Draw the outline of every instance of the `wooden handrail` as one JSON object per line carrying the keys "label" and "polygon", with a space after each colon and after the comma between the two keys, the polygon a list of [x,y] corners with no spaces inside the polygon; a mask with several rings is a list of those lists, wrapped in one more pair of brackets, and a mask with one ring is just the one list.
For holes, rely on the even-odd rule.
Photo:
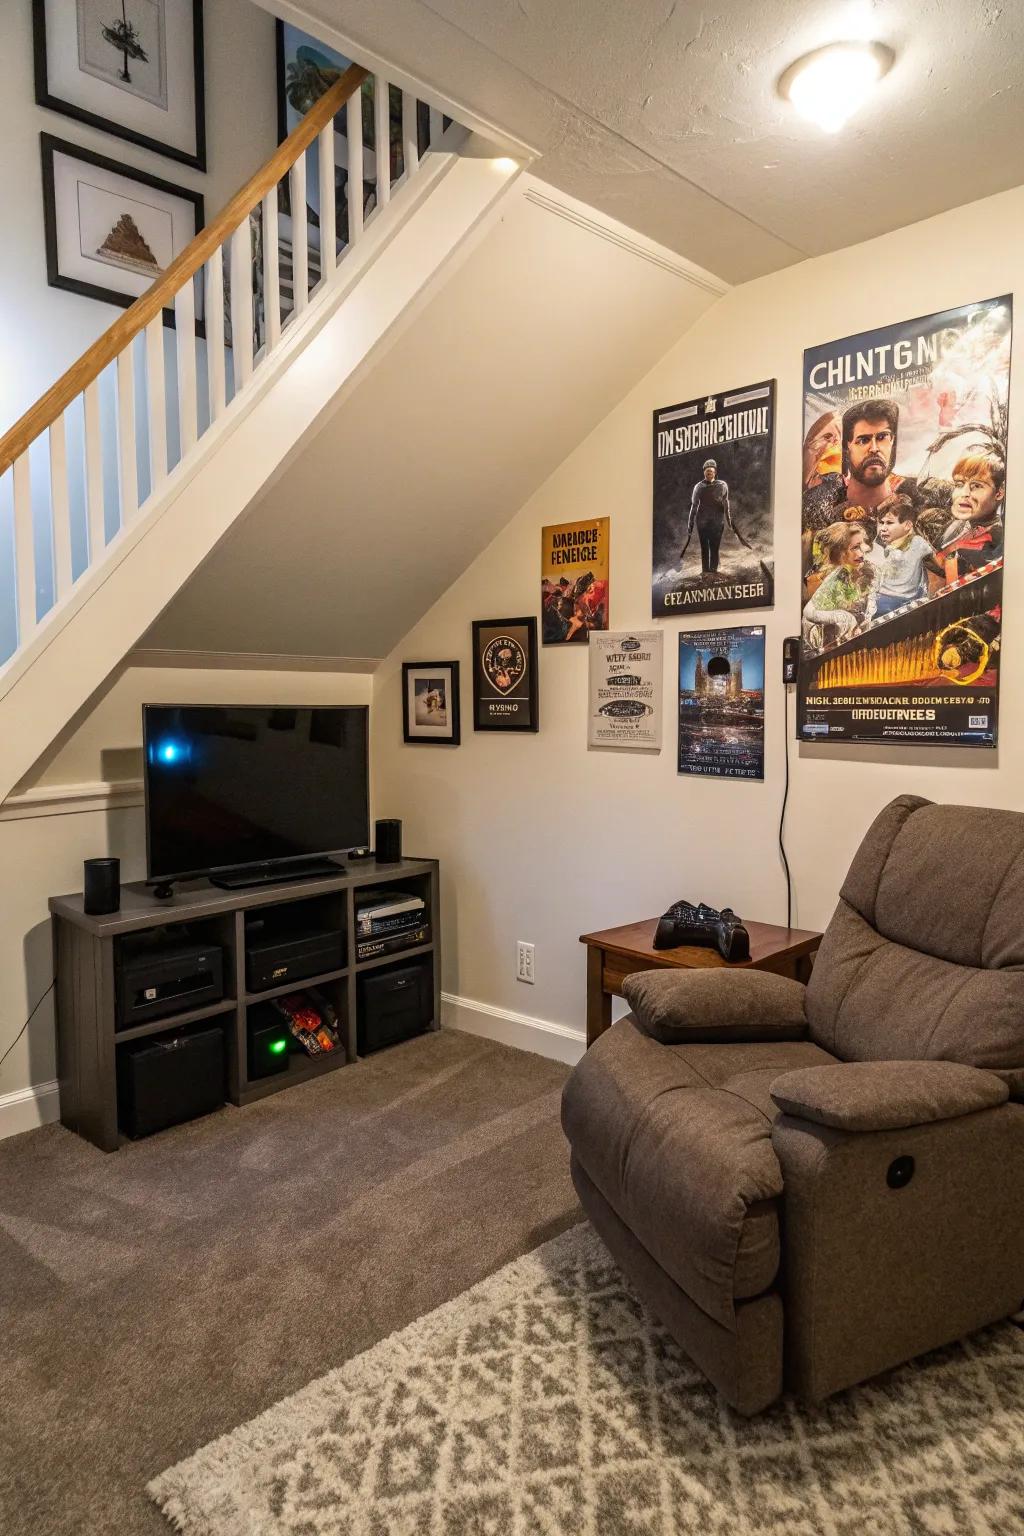
{"label": "wooden handrail", "polygon": [[211,224],[205,226],[152,284],[0,439],[0,474],[4,473],[74,400],[173,299],[186,281],[192,277],[281,179],[337,112],[361,87],[369,72],[353,64],[316,103],[260,170],[235,195]]}

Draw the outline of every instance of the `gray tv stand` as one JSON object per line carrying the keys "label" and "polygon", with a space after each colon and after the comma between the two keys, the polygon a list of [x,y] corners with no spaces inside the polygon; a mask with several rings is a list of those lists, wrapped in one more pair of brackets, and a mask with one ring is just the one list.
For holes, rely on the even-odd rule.
{"label": "gray tv stand", "polygon": [[[206,880],[183,882],[169,899],[160,899],[141,881],[121,887],[121,907],[115,914],[86,915],[81,894],[51,897],[56,986],[58,1069],[62,1123],[105,1151],[115,1151],[121,1142],[117,1119],[117,1055],[121,1044],[209,1020],[221,1020],[225,1031],[229,1100],[239,1107],[357,1060],[358,977],[365,972],[428,955],[432,962],[434,1007],[432,1028],[440,1028],[440,919],[438,863],[434,860],[404,859],[397,863],[358,862],[330,877],[295,880],[231,891],[215,888]],[[115,968],[120,939],[185,922],[207,942],[221,944],[225,953],[226,996],[219,1002],[121,1030],[116,1029]],[[339,928],[346,937],[346,965],[321,975],[255,993],[246,989],[245,912],[308,901],[324,927]],[[315,985],[328,996],[338,1016],[344,1049],[318,1059],[292,1053],[287,1072],[249,1082],[247,1070],[247,1008],[275,996]],[[426,900],[432,942],[367,961],[356,961],[355,892],[387,884],[414,890]]]}

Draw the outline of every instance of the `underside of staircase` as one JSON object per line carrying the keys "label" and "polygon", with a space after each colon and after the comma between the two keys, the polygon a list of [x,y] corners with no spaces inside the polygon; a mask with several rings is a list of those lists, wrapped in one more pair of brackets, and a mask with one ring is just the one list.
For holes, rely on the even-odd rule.
{"label": "underside of staircase", "polygon": [[[394,155],[379,155],[370,213],[354,209],[339,249],[310,238],[304,222],[279,217],[278,184],[287,177],[291,207],[306,207],[305,150],[317,142],[322,207],[335,183],[335,114],[348,102],[348,175],[357,186],[364,181],[360,128],[376,112],[376,130],[389,136],[387,83],[354,66],[318,104],[273,158],[137,303],[0,442],[0,477],[9,472],[13,486],[18,646],[0,670],[0,802],[130,650],[255,498],[281,474],[471,242],[522,167],[431,107],[426,145],[416,128],[426,117],[406,92],[400,176],[394,178]],[[88,513],[89,563],[72,577],[65,411],[85,408],[84,498]],[[51,518],[56,601],[40,615],[32,529],[40,515]],[[100,384],[105,369],[116,386],[115,450],[118,478],[114,529],[110,522]],[[178,460],[169,466],[167,421],[175,424]],[[149,493],[139,506],[141,450]],[[165,311],[173,310],[176,330],[164,328]],[[143,398],[145,420],[135,422],[138,399]]]}

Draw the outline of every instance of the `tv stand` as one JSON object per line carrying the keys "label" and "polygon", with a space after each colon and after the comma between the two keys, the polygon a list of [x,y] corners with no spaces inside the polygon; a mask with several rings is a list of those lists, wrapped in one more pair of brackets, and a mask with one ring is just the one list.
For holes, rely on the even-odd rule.
{"label": "tv stand", "polygon": [[[316,879],[274,866],[273,883],[236,891],[214,888],[208,880],[178,881],[170,898],[161,899],[143,882],[123,884],[116,913],[86,914],[82,893],[51,898],[55,961],[58,1062],[61,1123],[105,1151],[115,1151],[121,1142],[117,1090],[123,1047],[133,1041],[217,1025],[224,1033],[227,1101],[242,1108],[268,1095],[311,1080],[357,1061],[362,977],[417,962],[430,967],[433,992],[433,1028],[440,1028],[440,903],[438,862],[405,858],[397,863],[362,862],[351,873],[332,863],[329,876]],[[138,940],[169,944],[195,942],[220,946],[224,957],[225,994],[221,999],[128,1027],[117,1028],[116,977],[126,946]],[[313,1058],[290,1051],[287,1070],[273,1076],[250,1076],[247,1055],[249,1014],[273,997],[310,988],[320,990],[337,1014],[341,1044],[336,1052]],[[259,989],[249,985],[246,962],[247,934],[261,917],[272,921],[301,912],[304,927],[344,935],[344,963],[320,974]],[[358,960],[356,910],[361,890],[389,887],[417,892],[425,901],[430,934],[424,943],[368,959]]]}
{"label": "tv stand", "polygon": [[210,884],[222,889],[231,890],[262,886],[297,880],[327,878],[346,873],[343,866],[328,858],[319,858],[292,864],[258,864],[226,869],[209,876]]}

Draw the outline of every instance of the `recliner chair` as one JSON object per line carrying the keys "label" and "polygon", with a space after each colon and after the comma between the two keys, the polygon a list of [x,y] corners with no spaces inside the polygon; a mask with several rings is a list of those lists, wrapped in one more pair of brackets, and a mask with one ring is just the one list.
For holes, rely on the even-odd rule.
{"label": "recliner chair", "polygon": [[643,1299],[731,1405],[744,1415],[761,1411],[786,1388],[815,1401],[1017,1311],[1024,1300],[1024,1103],[1024,1037],[1024,815],[900,796],[875,818],[850,868],[807,985],[749,969],[644,972],[628,978],[623,989],[633,1012],[602,1035],[572,1072],[563,1094],[563,1125],[572,1149],[572,1176],[586,1213]]}

